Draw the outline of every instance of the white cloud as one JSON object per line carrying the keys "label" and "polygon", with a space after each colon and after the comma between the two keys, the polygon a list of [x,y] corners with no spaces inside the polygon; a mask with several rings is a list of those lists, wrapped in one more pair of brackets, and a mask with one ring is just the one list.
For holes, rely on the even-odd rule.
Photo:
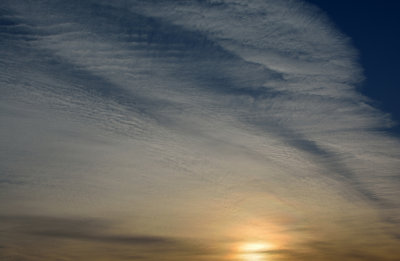
{"label": "white cloud", "polygon": [[[340,220],[353,208],[359,207],[355,214],[384,226],[377,217],[381,211],[388,217],[395,216],[399,206],[398,195],[399,144],[397,140],[381,130],[393,124],[387,115],[368,105],[368,100],[354,89],[363,78],[356,51],[317,9],[296,1],[131,1],[39,2],[20,1],[3,4],[13,24],[1,30],[1,90],[2,153],[7,156],[1,161],[8,208],[15,212],[19,205],[17,197],[23,197],[27,206],[39,206],[49,212],[63,211],[88,215],[123,209],[119,215],[125,217],[139,211],[144,216],[134,219],[137,224],[145,224],[149,216],[169,216],[170,226],[164,233],[189,233],[187,227],[194,226],[202,236],[200,219],[213,221],[212,230],[225,222],[233,225],[254,216],[288,216],[294,219],[324,217],[327,223]],[[23,180],[29,189],[23,190],[11,180]],[[60,206],[57,201],[73,198],[71,205]],[[213,218],[205,213],[207,208],[217,209]],[[262,201],[274,197],[274,204],[263,206]],[[155,227],[167,221],[155,217]],[[25,199],[28,192],[35,195],[31,201]],[[250,206],[239,204],[247,198]],[[292,227],[308,225],[294,222]],[[298,209],[309,208],[310,214]],[[189,224],[180,224],[181,219]]]}

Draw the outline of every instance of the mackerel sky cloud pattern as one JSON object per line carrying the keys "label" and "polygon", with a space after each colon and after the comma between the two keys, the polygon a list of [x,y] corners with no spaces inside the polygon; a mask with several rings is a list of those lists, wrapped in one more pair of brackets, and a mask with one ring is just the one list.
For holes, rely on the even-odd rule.
{"label": "mackerel sky cloud pattern", "polygon": [[[356,90],[364,78],[357,53],[346,36],[341,35],[319,9],[302,1],[255,0],[249,1],[135,1],[53,1],[3,0],[0,5],[0,230],[0,259],[10,260],[317,260],[395,260],[399,257],[400,219],[399,140],[384,130],[394,125],[388,115],[371,106],[368,99]],[[267,242],[272,248],[255,254],[258,259],[241,255],[238,245],[253,242]]]}

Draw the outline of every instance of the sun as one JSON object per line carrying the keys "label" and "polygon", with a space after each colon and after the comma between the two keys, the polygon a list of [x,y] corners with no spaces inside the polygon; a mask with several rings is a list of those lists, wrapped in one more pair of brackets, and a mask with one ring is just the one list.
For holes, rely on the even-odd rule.
{"label": "sun", "polygon": [[246,242],[244,243],[239,245],[238,249],[239,255],[240,260],[247,261],[266,261],[266,251],[272,249],[272,245],[268,243],[264,242]]}
{"label": "sun", "polygon": [[248,253],[254,253],[266,251],[272,248],[272,245],[264,242],[245,242],[247,243],[243,243],[239,248],[240,253],[241,252]]}

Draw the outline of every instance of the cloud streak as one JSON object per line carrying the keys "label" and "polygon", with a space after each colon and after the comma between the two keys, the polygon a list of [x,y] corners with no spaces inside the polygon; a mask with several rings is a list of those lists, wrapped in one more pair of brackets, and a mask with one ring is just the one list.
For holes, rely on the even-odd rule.
{"label": "cloud streak", "polygon": [[[101,244],[123,249],[127,258],[151,260],[155,258],[159,255],[169,255],[168,259],[172,257],[179,258],[189,256],[196,256],[200,255],[204,256],[216,254],[214,250],[195,241],[188,239],[146,235],[119,235],[111,230],[116,225],[112,222],[100,219],[76,218],[65,218],[45,216],[1,216],[3,230],[6,234],[10,232],[17,233],[26,238],[35,238],[38,243],[32,243],[32,247],[49,247],[54,240],[60,241],[57,245],[68,245],[68,242],[86,242],[90,245],[97,246]],[[9,244],[14,240],[11,238],[10,242],[5,242],[4,249],[13,249]],[[100,250],[99,253],[105,258],[111,254]],[[137,257],[132,257],[134,253]],[[127,251],[130,247],[131,251]]]}

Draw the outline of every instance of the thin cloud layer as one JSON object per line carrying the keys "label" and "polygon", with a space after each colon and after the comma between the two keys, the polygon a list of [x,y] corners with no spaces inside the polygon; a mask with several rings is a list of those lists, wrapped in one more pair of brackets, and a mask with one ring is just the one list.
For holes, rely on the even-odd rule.
{"label": "thin cloud layer", "polygon": [[[47,251],[43,251],[45,255],[43,258],[57,258],[58,253],[61,249],[65,252],[73,251],[74,247],[73,241],[77,245],[82,244],[89,249],[104,246],[118,250],[120,254],[101,250],[84,253],[87,258],[98,258],[101,260],[106,260],[110,258],[125,259],[136,259],[147,260],[157,256],[161,257],[168,254],[167,260],[173,259],[180,260],[189,256],[207,256],[215,255],[215,251],[211,247],[202,245],[196,242],[181,238],[175,238],[145,235],[117,234],[111,230],[116,226],[110,221],[98,219],[65,218],[40,216],[1,216],[3,231],[6,235],[11,235],[8,241],[13,242],[16,235],[22,237],[27,241],[34,239],[39,242],[34,247],[49,248]],[[6,247],[5,256],[10,258],[14,255],[29,255],[30,245],[26,249],[22,249],[19,253],[14,249]],[[50,248],[55,246],[55,250]],[[29,260],[29,256],[24,258]]]}
{"label": "thin cloud layer", "polygon": [[[121,245],[124,256],[112,255],[112,259],[159,260],[161,253],[150,254],[149,249],[126,250],[126,243],[155,246],[154,251],[172,243],[174,251],[163,252],[164,260],[243,260],[237,245],[247,241],[268,241],[274,248],[254,254],[276,260],[394,260],[398,256],[399,220],[399,141],[384,130],[394,124],[389,117],[370,105],[370,101],[356,90],[363,78],[356,52],[348,39],[337,31],[317,8],[298,1],[107,1],[22,1],[3,1],[0,7],[0,82],[1,157],[0,164],[0,199],[3,215],[18,217],[14,223],[7,217],[7,236],[0,236],[0,245],[7,250],[3,258],[39,261],[47,252],[34,250],[36,244],[62,238],[71,243],[71,248],[58,248],[50,255],[64,255],[63,260],[109,257],[108,251]],[[99,217],[109,220],[121,231],[131,233],[107,233],[112,226],[86,225],[69,217],[80,217],[84,220]],[[181,247],[180,238],[204,244],[206,248]],[[25,235],[36,241],[32,248],[23,248]],[[96,244],[104,246],[102,253],[93,253]],[[22,217],[30,219],[21,231]],[[74,248],[78,250],[75,255],[65,255]]]}

